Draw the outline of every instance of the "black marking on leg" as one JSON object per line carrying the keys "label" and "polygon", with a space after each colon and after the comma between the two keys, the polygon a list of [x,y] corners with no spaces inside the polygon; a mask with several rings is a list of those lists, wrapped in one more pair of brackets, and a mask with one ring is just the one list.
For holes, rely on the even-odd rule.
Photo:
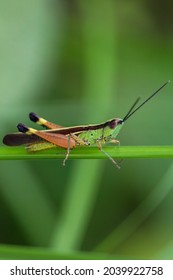
{"label": "black marking on leg", "polygon": [[30,120],[36,123],[39,121],[39,116],[33,112],[32,111],[29,115]]}
{"label": "black marking on leg", "polygon": [[19,132],[26,133],[29,131],[29,128],[23,124],[21,123],[20,122],[17,126],[17,127],[19,131]]}

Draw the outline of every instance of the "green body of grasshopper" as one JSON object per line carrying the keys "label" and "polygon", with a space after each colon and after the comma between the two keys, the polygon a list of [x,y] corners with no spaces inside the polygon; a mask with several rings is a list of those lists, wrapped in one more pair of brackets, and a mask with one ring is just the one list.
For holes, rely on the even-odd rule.
{"label": "green body of grasshopper", "polygon": [[89,125],[85,125],[69,127],[64,127],[50,122],[38,116],[34,113],[30,113],[30,119],[40,125],[48,129],[45,130],[37,130],[26,126],[20,123],[17,127],[20,132],[6,135],[3,140],[4,144],[9,146],[13,146],[26,145],[28,151],[33,152],[57,146],[64,148],[67,150],[65,158],[63,162],[64,166],[69,154],[71,149],[77,146],[84,146],[93,145],[97,144],[99,149],[119,168],[118,164],[115,161],[111,156],[102,149],[102,144],[109,143],[120,143],[116,138],[125,121],[130,117],[140,108],[162,89],[169,81],[163,85],[140,105],[135,109],[133,110],[139,100],[139,97],[129,111],[123,119],[116,118],[112,119],[100,124]]}
{"label": "green body of grasshopper", "polygon": [[89,126],[89,130],[88,131],[80,132],[78,135],[79,138],[86,143],[90,144],[88,145],[93,145],[97,143],[99,141],[103,144],[108,142],[115,141],[118,134],[121,128],[124,123],[122,119],[113,119],[109,121],[108,121],[105,123],[101,124],[101,128],[97,128],[97,125]]}

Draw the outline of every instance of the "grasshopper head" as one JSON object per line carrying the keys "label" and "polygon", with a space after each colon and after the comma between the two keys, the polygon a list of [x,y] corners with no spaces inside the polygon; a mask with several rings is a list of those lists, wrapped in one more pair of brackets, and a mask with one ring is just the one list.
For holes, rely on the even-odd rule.
{"label": "grasshopper head", "polygon": [[117,136],[119,132],[122,127],[123,123],[124,125],[123,119],[116,118],[109,121],[109,127],[112,131],[111,130],[112,134],[111,132],[113,138],[117,138],[115,137]]}

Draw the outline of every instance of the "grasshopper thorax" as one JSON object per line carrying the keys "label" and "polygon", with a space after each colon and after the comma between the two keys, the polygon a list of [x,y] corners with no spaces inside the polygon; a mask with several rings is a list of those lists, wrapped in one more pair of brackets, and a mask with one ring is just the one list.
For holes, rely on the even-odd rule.
{"label": "grasshopper thorax", "polygon": [[108,134],[114,139],[115,139],[121,129],[123,125],[124,124],[123,119],[122,119],[117,118],[113,119],[109,121],[108,121],[107,125],[108,129],[107,134]]}

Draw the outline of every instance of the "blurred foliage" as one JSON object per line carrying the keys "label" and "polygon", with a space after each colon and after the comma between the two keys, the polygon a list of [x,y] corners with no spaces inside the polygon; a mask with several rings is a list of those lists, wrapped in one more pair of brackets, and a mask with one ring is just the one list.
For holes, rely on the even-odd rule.
{"label": "blurred foliage", "polygon": [[[44,117],[65,126],[87,123],[98,123],[113,117],[123,117],[139,94],[144,99],[165,82],[172,79],[173,67],[173,2],[169,0],[164,1],[164,10],[162,1],[113,1],[49,0],[21,1],[9,2],[0,1],[0,55],[1,61],[0,90],[1,138],[5,134],[16,130],[15,126],[19,121],[28,124],[28,112],[34,111]],[[84,160],[68,161],[64,169],[60,160],[0,161],[0,194],[1,220],[0,243],[17,245],[16,256],[18,256],[18,246],[29,246],[51,248],[63,258],[67,253],[79,252],[79,259],[83,251],[89,251],[88,258],[111,255],[117,258],[173,258],[173,221],[172,217],[173,207],[173,168],[171,159],[129,159],[123,161],[121,170],[116,170],[109,160]],[[122,145],[173,145],[172,122],[172,83],[149,104],[126,123],[118,138]],[[0,251],[0,258],[6,258],[3,245]],[[27,247],[25,253],[22,258],[27,258]],[[15,251],[10,255],[15,259]]]}

